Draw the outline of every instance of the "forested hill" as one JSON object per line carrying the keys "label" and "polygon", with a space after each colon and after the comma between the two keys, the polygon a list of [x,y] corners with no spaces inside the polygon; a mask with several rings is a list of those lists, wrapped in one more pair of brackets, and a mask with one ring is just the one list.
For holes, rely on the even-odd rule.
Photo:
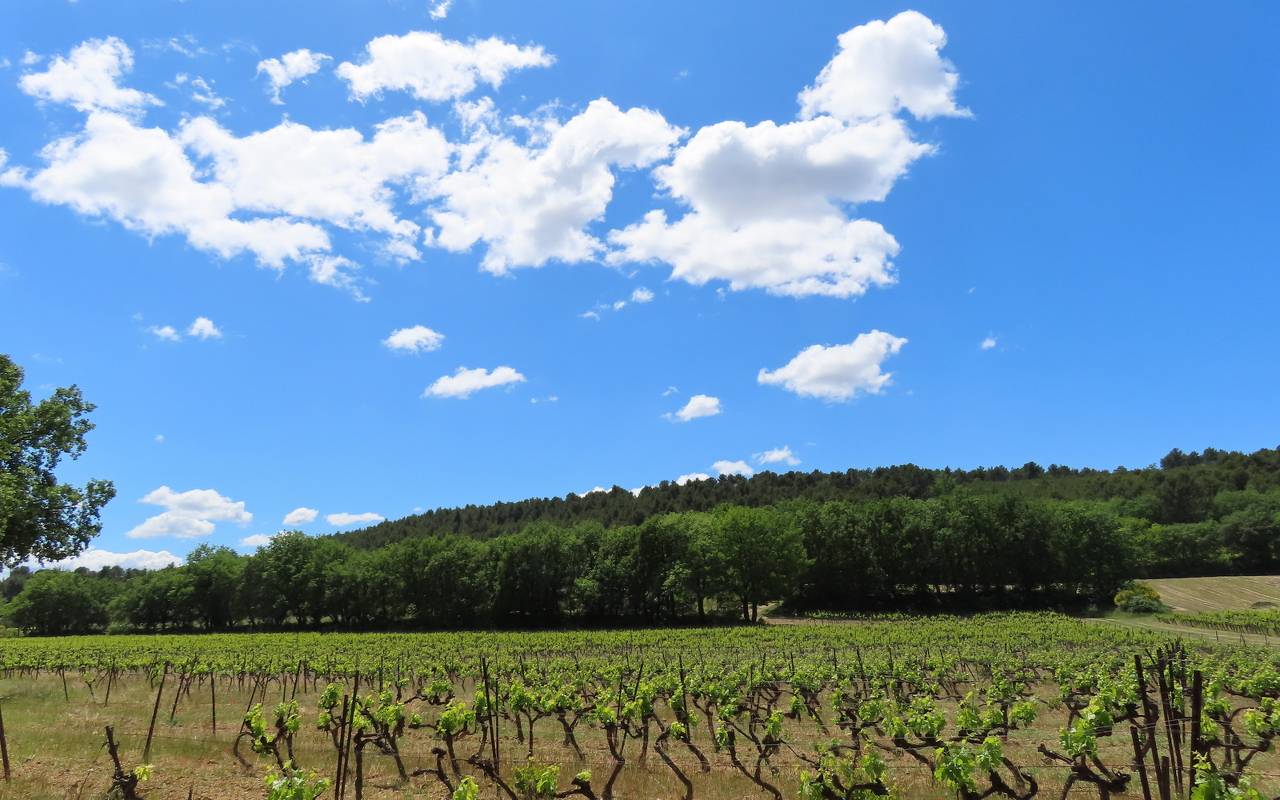
{"label": "forested hill", "polygon": [[457,534],[485,539],[516,532],[532,523],[543,521],[563,525],[595,520],[607,527],[638,524],[650,516],[669,512],[706,511],[723,504],[766,506],[793,500],[871,500],[897,496],[924,499],[959,491],[1013,494],[1051,499],[1112,501],[1118,514],[1165,524],[1198,522],[1214,517],[1214,502],[1220,492],[1249,489],[1263,493],[1280,487],[1280,449],[1262,449],[1249,454],[1209,448],[1202,452],[1170,451],[1157,466],[1137,469],[1094,470],[1052,465],[1046,468],[1032,462],[1016,468],[926,469],[911,464],[840,472],[761,472],[749,478],[734,475],[679,484],[665,481],[635,493],[616,486],[607,492],[438,509],[335,536],[354,546],[372,548],[409,538]]}

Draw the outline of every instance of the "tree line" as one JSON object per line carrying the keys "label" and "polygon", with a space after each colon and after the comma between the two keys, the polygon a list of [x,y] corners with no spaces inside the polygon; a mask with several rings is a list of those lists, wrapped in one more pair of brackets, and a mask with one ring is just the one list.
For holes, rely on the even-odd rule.
{"label": "tree line", "polygon": [[657,624],[729,619],[756,620],[762,604],[782,600],[798,608],[854,609],[1036,607],[1105,602],[1137,566],[1136,553],[1122,519],[1098,503],[959,493],[940,498],[782,503],[765,507],[724,505],[707,512],[658,514],[638,524],[607,528],[593,520],[564,527],[539,521],[516,533],[487,540],[455,535],[410,538],[380,548],[360,549],[333,537],[310,537],[298,532],[280,534],[250,556],[208,545],[197,548],[183,565],[154,571],[14,570],[0,585],[5,601],[0,613],[12,625],[32,633],[309,628],[372,629]]}
{"label": "tree line", "polygon": [[831,472],[762,472],[749,477],[732,475],[680,484],[665,482],[633,492],[616,486],[606,492],[432,510],[337,536],[356,547],[375,548],[405,539],[453,534],[489,539],[513,533],[539,522],[569,527],[581,522],[596,522],[607,528],[637,525],[648,519],[670,513],[711,510],[721,505],[774,506],[796,501],[870,501],[897,498],[922,500],[942,498],[958,491],[1032,499],[1099,502],[1130,526],[1149,528],[1148,542],[1172,546],[1176,559],[1155,551],[1141,574],[1179,576],[1280,570],[1280,550],[1276,514],[1280,509],[1280,449],[1262,449],[1248,453],[1210,449],[1199,452],[1170,451],[1157,465],[1139,469],[1102,470],[1027,463],[1017,468],[927,469],[912,464]]}

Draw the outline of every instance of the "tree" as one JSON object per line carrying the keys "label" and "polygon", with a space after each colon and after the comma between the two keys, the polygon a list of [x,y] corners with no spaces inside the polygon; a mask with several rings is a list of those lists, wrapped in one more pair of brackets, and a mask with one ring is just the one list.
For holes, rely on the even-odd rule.
{"label": "tree", "polygon": [[185,569],[191,575],[193,591],[193,612],[206,628],[216,630],[226,628],[235,621],[237,592],[243,575],[245,560],[229,548],[202,544],[189,554]]}
{"label": "tree", "polygon": [[759,603],[784,597],[792,591],[796,579],[808,566],[802,535],[790,516],[771,508],[751,508],[739,506],[723,506],[713,511],[718,549],[724,559],[727,588],[739,598],[744,620],[757,621]]}
{"label": "tree", "polygon": [[108,620],[109,584],[82,573],[49,569],[38,572],[27,581],[22,592],[12,603],[9,610],[13,624],[27,632],[50,635],[94,632],[105,627]]}
{"label": "tree", "polygon": [[64,456],[75,460],[86,450],[86,434],[94,427],[87,417],[96,407],[84,401],[77,386],[60,388],[40,403],[33,404],[29,393],[21,388],[25,373],[8,357],[0,354],[0,564],[10,568],[33,557],[42,560],[56,560],[78,555],[101,530],[100,515],[102,507],[116,495],[111,481],[89,479],[83,487],[58,482],[55,472]]}

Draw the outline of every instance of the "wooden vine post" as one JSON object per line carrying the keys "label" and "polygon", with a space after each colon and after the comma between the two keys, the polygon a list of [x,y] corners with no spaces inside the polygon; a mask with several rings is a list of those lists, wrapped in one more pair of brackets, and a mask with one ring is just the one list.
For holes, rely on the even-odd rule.
{"label": "wooden vine post", "polygon": [[144,748],[143,761],[145,762],[149,761],[154,731],[156,723],[162,695],[169,668],[169,664],[166,660],[155,699],[146,741]]}
{"label": "wooden vine post", "polygon": [[3,777],[7,783],[10,779],[10,764],[6,737],[3,720],[2,707],[0,707],[0,760],[3,766]]}

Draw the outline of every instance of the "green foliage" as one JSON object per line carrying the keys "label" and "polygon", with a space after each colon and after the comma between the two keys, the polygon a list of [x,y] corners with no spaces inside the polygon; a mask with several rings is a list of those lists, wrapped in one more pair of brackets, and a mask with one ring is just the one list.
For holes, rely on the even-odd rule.
{"label": "green foliage", "polygon": [[532,763],[515,768],[513,781],[516,790],[524,800],[548,800],[555,797],[558,786],[560,769],[559,765],[539,765]]}
{"label": "green foliage", "polygon": [[451,800],[479,800],[480,794],[480,789],[479,785],[474,778],[467,776],[462,779],[454,790],[451,796]]}
{"label": "green foliage", "polygon": [[111,481],[90,480],[82,487],[57,482],[56,470],[64,457],[75,460],[86,450],[86,435],[94,428],[88,417],[95,407],[84,400],[77,386],[55,389],[47,399],[33,405],[29,392],[22,389],[24,373],[8,356],[0,355],[0,566],[13,567],[30,558],[54,560],[76,555],[101,531],[100,514],[102,508],[116,493]]}
{"label": "green foliage", "polygon": [[[933,608],[955,610],[1102,604],[1114,598],[1126,609],[1155,609],[1146,589],[1124,583],[1145,573],[1279,568],[1280,450],[1248,455],[1207,451],[1203,454],[1174,453],[1161,469],[1106,472],[1037,466],[940,472],[905,466],[866,472],[773,475],[696,482],[704,488],[594,494],[588,498],[503,506],[503,514],[524,508],[515,532],[482,540],[450,532],[400,539],[376,551],[352,546],[364,539],[281,534],[250,557],[208,546],[197,548],[184,566],[147,573],[110,568],[68,579],[19,567],[0,583],[5,621],[29,633],[60,634],[99,631],[223,630],[239,626],[371,629],[403,627],[540,627],[559,624],[666,623],[717,616],[755,620],[762,604],[780,601],[797,610]],[[506,531],[496,506],[457,513],[457,529],[468,534],[473,513]],[[668,490],[706,511],[661,505]],[[604,515],[577,514],[580,505]]]}
{"label": "green foliage", "polygon": [[1207,760],[1199,756],[1195,766],[1197,784],[1190,796],[1190,800],[1264,800],[1264,795],[1252,786],[1252,780],[1247,776],[1241,776],[1236,785],[1229,785],[1223,777]]}
{"label": "green foliage", "polygon": [[283,770],[279,772],[273,769],[268,772],[265,779],[267,790],[266,800],[315,800],[328,791],[330,784],[329,780],[318,776],[313,772],[304,772],[294,769],[290,763],[286,762]]}
{"label": "green foliage", "polygon": [[1134,613],[1158,613],[1167,610],[1167,606],[1163,603],[1158,592],[1147,584],[1130,581],[1114,596],[1114,604],[1119,610]]}
{"label": "green foliage", "polygon": [[55,570],[45,570],[35,574],[26,583],[21,593],[10,604],[8,615],[13,624],[27,632],[49,635],[84,633],[104,628],[108,619],[109,588],[85,574]]}

